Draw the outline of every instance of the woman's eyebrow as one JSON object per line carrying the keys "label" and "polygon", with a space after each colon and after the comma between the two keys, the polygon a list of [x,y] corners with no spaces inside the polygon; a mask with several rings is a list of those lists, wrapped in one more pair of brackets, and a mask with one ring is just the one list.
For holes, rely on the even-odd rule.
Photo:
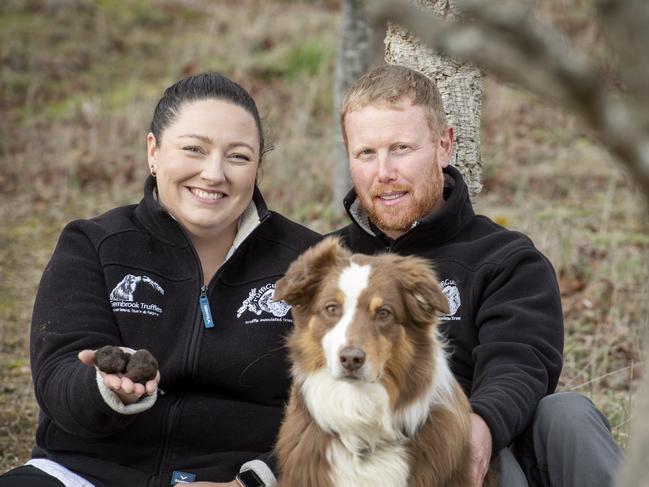
{"label": "woman's eyebrow", "polygon": [[212,144],[213,142],[211,138],[203,135],[195,134],[184,134],[177,137],[180,138],[195,138],[209,144]]}
{"label": "woman's eyebrow", "polygon": [[[177,138],[195,138],[209,144],[213,144],[213,140],[209,137],[203,135],[197,134],[183,134]],[[243,141],[236,141],[228,144],[228,148],[236,147],[239,146],[243,146],[247,148],[252,152],[256,152],[255,151],[254,147],[247,143]]]}
{"label": "woman's eyebrow", "polygon": [[239,146],[243,146],[247,148],[252,152],[253,152],[254,154],[255,150],[252,146],[245,142],[241,141],[236,141],[238,142],[233,142],[229,144],[228,143],[228,148],[231,148]]}

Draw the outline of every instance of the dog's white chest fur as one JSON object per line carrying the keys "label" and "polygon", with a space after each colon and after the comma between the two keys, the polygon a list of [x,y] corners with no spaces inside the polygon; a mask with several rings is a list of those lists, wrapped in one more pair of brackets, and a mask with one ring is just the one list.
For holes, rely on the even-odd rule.
{"label": "dog's white chest fur", "polygon": [[305,376],[301,386],[303,395],[310,413],[321,429],[330,433],[334,436],[326,452],[331,469],[332,484],[338,487],[353,487],[361,485],[379,485],[389,487],[406,487],[409,474],[408,462],[402,435],[395,426],[389,410],[389,401],[387,393],[380,383],[354,382],[333,379],[326,369]]}

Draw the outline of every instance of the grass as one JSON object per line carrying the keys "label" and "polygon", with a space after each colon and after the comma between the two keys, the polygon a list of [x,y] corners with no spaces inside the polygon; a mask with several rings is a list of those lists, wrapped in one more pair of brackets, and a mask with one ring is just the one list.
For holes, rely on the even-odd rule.
{"label": "grass", "polygon": [[[32,445],[37,408],[33,397],[28,358],[29,321],[38,280],[64,223],[74,218],[92,216],[118,205],[138,201],[147,170],[144,141],[153,105],[164,88],[184,74],[218,69],[247,87],[259,103],[269,138],[276,148],[265,159],[261,187],[272,208],[323,232],[345,223],[329,191],[335,120],[332,104],[333,67],[338,23],[336,1],[268,1],[102,0],[8,0],[0,4],[0,196],[0,384],[0,472],[26,461]],[[489,79],[485,85],[482,140],[485,190],[476,200],[477,209],[507,227],[527,233],[552,262],[560,279],[566,326],[565,365],[559,388],[587,394],[610,417],[617,441],[626,446],[632,401],[643,362],[641,336],[649,321],[648,284],[649,237],[646,212],[629,179],[574,118],[532,96]],[[544,12],[581,45],[590,47],[597,37],[589,18],[590,0],[551,0]]]}

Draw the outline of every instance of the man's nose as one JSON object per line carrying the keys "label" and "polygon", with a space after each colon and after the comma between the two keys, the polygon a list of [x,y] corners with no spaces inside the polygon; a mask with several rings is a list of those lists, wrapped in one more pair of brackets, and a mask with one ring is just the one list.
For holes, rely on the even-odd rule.
{"label": "man's nose", "polygon": [[377,174],[379,182],[384,183],[392,182],[397,179],[397,175],[396,166],[391,158],[389,154],[380,154],[378,157],[378,172]]}

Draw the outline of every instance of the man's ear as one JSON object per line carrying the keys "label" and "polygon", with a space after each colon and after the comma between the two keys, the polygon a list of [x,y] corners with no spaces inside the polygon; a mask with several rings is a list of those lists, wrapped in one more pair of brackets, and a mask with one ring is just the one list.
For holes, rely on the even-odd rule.
{"label": "man's ear", "polygon": [[452,153],[454,140],[454,131],[453,127],[448,126],[443,132],[440,138],[439,143],[439,163],[442,168],[445,168],[449,165]]}
{"label": "man's ear", "polygon": [[427,260],[417,257],[409,257],[401,257],[396,275],[397,280],[402,289],[407,310],[415,323],[425,326],[436,323],[438,314],[449,314],[449,301],[440,288],[437,277]]}
{"label": "man's ear", "polygon": [[302,254],[298,259],[291,264],[286,273],[276,284],[274,300],[283,300],[289,304],[298,307],[309,304],[315,294],[319,284],[332,268],[351,256],[351,252],[341,245],[338,238],[328,237]]}

